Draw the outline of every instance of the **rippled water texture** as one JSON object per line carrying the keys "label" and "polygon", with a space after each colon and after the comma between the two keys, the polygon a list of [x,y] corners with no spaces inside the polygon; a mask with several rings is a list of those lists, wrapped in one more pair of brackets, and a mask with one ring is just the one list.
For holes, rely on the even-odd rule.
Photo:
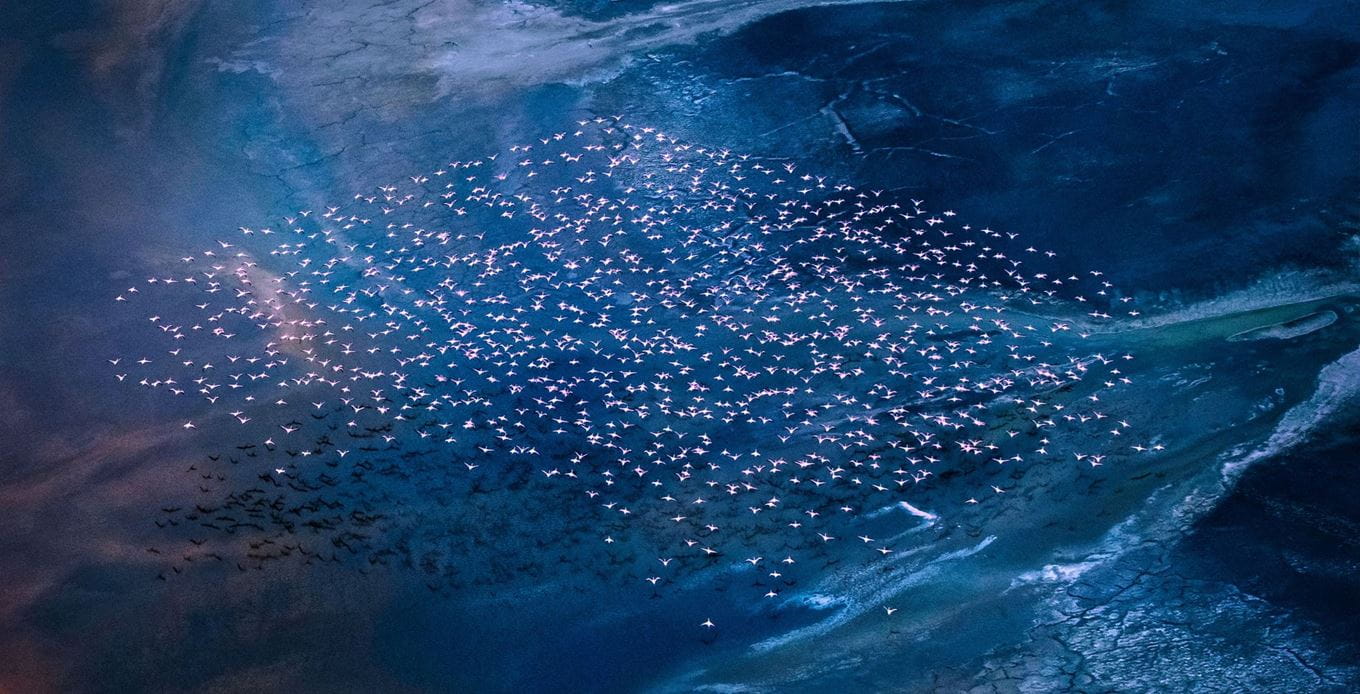
{"label": "rippled water texture", "polygon": [[277,4],[108,2],[23,6],[0,16],[0,505],[0,690],[35,691],[1346,691],[1357,688],[1355,455],[1360,364],[1356,235],[1360,204],[1360,17],[1350,2],[1255,4],[718,2]]}

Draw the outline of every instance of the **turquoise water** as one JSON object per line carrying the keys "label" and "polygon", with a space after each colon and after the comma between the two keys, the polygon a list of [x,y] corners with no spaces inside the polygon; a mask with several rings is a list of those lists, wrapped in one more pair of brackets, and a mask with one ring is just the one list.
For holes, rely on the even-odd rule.
{"label": "turquoise water", "polygon": [[[1190,689],[1210,681],[1247,689],[1342,690],[1355,684],[1352,513],[1338,498],[1351,488],[1355,323],[1356,16],[1345,3],[1257,9],[1095,5],[882,4],[791,10],[758,4],[710,12],[703,5],[523,8],[520,17],[435,5],[311,13],[260,3],[155,14],[120,6],[23,10],[0,27],[4,252],[0,257],[0,395],[7,410],[0,497],[14,520],[3,534],[0,688],[28,691],[194,690],[425,691],[961,690],[989,681],[1003,688]],[[165,507],[189,508],[204,492],[238,492],[274,458],[248,458],[237,430],[177,426],[208,411],[115,383],[105,358],[161,346],[142,315],[112,306],[109,298],[216,241],[462,156],[480,156],[576,119],[619,113],[687,139],[799,165],[998,228],[1059,253],[1053,272],[1100,268],[1142,312],[1103,324],[1080,348],[1138,355],[1125,369],[1135,383],[1110,403],[1167,449],[1130,464],[961,467],[909,497],[932,521],[895,508],[832,535],[900,536],[891,565],[825,549],[769,602],[735,551],[710,567],[697,561],[657,595],[643,580],[655,536],[632,534],[613,555],[573,543],[600,511],[524,465],[499,476],[441,475],[457,456],[404,458],[414,477],[347,491],[346,503],[392,519],[371,545],[436,552],[437,581],[418,560],[320,562],[295,553],[260,569],[147,554],[146,547],[194,553],[184,526],[158,527]],[[1327,310],[1338,318],[1311,333],[1251,340],[1228,338]],[[974,507],[960,502],[994,484],[1013,490]],[[747,447],[752,430],[733,429],[717,447]],[[741,544],[769,550],[782,536],[751,534]],[[252,540],[246,528],[221,545],[244,554]],[[572,563],[525,562],[555,552]]]}

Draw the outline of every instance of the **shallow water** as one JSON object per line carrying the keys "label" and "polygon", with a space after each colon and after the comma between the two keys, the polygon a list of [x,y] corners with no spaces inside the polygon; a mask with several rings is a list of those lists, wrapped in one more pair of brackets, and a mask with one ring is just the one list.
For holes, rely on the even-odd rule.
{"label": "shallow water", "polygon": [[[0,551],[0,689],[20,691],[427,691],[960,690],[987,682],[1003,690],[1201,688],[1339,691],[1356,687],[1353,514],[1347,514],[1357,384],[1343,359],[1360,345],[1354,273],[1359,184],[1356,7],[1346,3],[1248,7],[1050,3],[896,3],[796,9],[799,3],[544,5],[508,9],[476,2],[304,8],[269,2],[159,6],[120,3],[32,5],[0,19],[0,301],[1,502],[8,511]],[[110,309],[110,296],[222,237],[464,155],[480,156],[574,119],[619,113],[693,141],[717,143],[912,198],[1059,250],[1056,273],[1100,267],[1143,313],[1095,327],[1086,347],[1137,354],[1117,404],[1167,448],[1134,464],[983,467],[912,495],[909,502],[935,519],[893,510],[873,519],[872,534],[902,538],[890,572],[849,559],[804,574],[769,607],[736,555],[654,598],[632,564],[527,573],[517,558],[595,511],[541,483],[472,494],[464,487],[397,487],[392,512],[419,543],[439,539],[428,519],[476,523],[528,498],[543,506],[491,551],[444,550],[468,574],[505,578],[431,586],[419,569],[294,561],[254,570],[199,565],[162,583],[166,562],[143,549],[168,542],[158,510],[197,494],[186,468],[241,442],[235,432],[179,430],[196,412],[159,395],[115,387],[105,359],[154,342],[139,316]],[[1259,341],[1228,338],[1328,311],[1336,321]],[[960,499],[995,483],[1013,489],[1003,501],[969,508]]]}

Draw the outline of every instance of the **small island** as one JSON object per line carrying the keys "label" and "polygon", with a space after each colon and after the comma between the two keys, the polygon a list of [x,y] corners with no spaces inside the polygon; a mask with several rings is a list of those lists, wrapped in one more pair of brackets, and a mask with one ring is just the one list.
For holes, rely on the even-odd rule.
{"label": "small island", "polygon": [[1285,340],[1302,336],[1322,329],[1332,324],[1338,320],[1338,314],[1331,310],[1321,310],[1294,319],[1253,328],[1231,335],[1227,339],[1234,342],[1272,339]]}

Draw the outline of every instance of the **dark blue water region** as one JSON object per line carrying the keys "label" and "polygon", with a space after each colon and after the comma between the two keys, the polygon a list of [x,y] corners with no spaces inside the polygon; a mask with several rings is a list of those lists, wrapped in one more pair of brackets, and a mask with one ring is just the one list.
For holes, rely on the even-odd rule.
{"label": "dark blue water region", "polygon": [[[866,186],[898,189],[1063,250],[1076,269],[1098,258],[1119,258],[1108,270],[1124,286],[1157,292],[1171,287],[1192,295],[1231,286],[1278,267],[1339,267],[1346,257],[1336,251],[1353,234],[1360,207],[1360,130],[1353,126],[1360,100],[1360,4],[1339,2],[1204,7],[1179,3],[916,2],[839,8],[820,7],[779,14],[643,69],[618,101],[620,108],[656,80],[684,86],[666,107],[685,112],[690,128],[721,129],[731,146],[813,156],[847,169]],[[704,98],[702,108],[682,102],[696,93]]]}
{"label": "dark blue water region", "polygon": [[1354,416],[1317,435],[1315,441],[1291,453],[1264,461],[1246,471],[1233,492],[1202,520],[1181,547],[1178,558],[1198,578],[1229,582],[1244,592],[1296,612],[1332,638],[1346,644],[1356,656],[1360,656],[1360,506],[1354,502],[1354,490],[1360,487],[1360,417]]}

